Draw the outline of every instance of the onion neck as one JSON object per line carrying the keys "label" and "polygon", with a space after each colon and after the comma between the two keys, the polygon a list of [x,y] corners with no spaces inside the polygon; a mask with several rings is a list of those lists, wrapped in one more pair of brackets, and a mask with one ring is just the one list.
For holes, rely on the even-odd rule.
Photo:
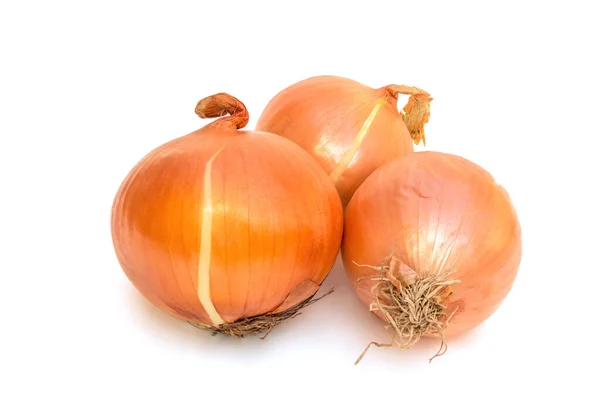
{"label": "onion neck", "polygon": [[407,103],[400,113],[409,132],[414,143],[418,145],[422,141],[426,145],[424,130],[424,125],[429,121],[430,113],[430,103],[433,99],[427,92],[417,87],[402,85],[389,85],[383,88],[397,100],[399,94],[410,95]]}
{"label": "onion neck", "polygon": [[[220,121],[229,123],[237,129],[240,129],[246,126],[249,120],[249,114],[244,104],[236,98],[226,93],[219,93],[205,98],[199,101],[195,109],[195,113],[201,118],[212,118],[223,117]],[[228,114],[230,116],[222,117]]]}

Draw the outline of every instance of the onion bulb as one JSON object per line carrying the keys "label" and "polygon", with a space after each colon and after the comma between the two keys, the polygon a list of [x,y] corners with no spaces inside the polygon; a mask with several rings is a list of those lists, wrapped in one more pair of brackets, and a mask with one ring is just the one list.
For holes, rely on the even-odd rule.
{"label": "onion bulb", "polygon": [[391,325],[395,331],[393,344],[408,348],[418,341],[421,336],[441,338],[440,355],[446,350],[445,338],[460,334],[473,329],[494,313],[511,289],[520,264],[522,247],[520,226],[515,209],[506,190],[483,168],[464,158],[446,153],[424,151],[409,154],[383,166],[370,175],[357,191],[346,209],[342,253],[345,270],[359,297],[373,313]]}
{"label": "onion bulb", "polygon": [[200,100],[195,111],[202,118],[222,117],[200,129],[158,147],[142,159],[125,178],[115,197],[112,210],[112,236],[117,257],[125,274],[141,294],[160,309],[200,327],[236,336],[268,332],[276,324],[294,315],[299,308],[309,303],[333,265],[340,246],[343,226],[343,211],[338,194],[326,174],[310,156],[294,143],[274,134],[240,130],[247,124],[249,116],[245,106],[233,96],[222,93]]}
{"label": "onion bulb", "polygon": [[[271,99],[257,122],[257,129],[277,134],[294,141],[316,159],[333,181],[345,206],[354,192],[367,176],[380,166],[397,157],[414,151],[413,143],[425,142],[424,125],[429,120],[430,96],[423,90],[402,85],[390,85],[375,89],[349,79],[335,76],[317,76],[299,82],[286,88]],[[411,94],[403,112],[397,111],[398,94]]]}

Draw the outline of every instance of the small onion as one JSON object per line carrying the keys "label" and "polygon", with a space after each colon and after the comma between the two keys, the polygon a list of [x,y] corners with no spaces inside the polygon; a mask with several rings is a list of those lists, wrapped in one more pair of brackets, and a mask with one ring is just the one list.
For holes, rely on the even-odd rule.
{"label": "small onion", "polygon": [[195,111],[202,119],[230,115],[217,120],[196,131],[162,145],[143,158],[128,175],[117,192],[112,211],[112,233],[115,251],[125,274],[141,294],[160,309],[200,327],[236,336],[265,332],[309,302],[332,267],[339,249],[343,225],[343,211],[338,194],[326,174],[310,156],[294,143],[274,134],[239,130],[247,124],[249,116],[245,106],[236,98],[222,93],[200,100]]}
{"label": "small onion", "polygon": [[343,260],[347,274],[361,300],[370,307],[372,312],[390,324],[395,330],[395,344],[410,348],[422,336],[441,337],[441,353],[446,349],[444,338],[471,330],[494,313],[511,289],[519,267],[522,253],[521,230],[517,215],[507,192],[485,169],[459,156],[436,152],[416,152],[393,161],[375,171],[359,188],[346,209],[342,253]]}
{"label": "small onion", "polygon": [[[395,158],[414,151],[413,145],[425,140],[423,126],[429,119],[430,96],[423,90],[402,85],[389,85],[378,89],[374,89],[350,79],[333,76],[317,76],[299,82],[288,87],[276,95],[268,104],[257,122],[257,129],[274,133],[292,140],[312,155],[329,175],[336,187],[345,206],[358,186],[378,167]],[[398,93],[411,95],[402,113],[397,110]]]}

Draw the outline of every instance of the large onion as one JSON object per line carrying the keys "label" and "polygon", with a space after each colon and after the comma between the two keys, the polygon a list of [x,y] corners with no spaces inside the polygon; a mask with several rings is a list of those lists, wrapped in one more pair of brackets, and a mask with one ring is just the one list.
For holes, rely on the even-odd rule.
{"label": "large onion", "polygon": [[409,154],[378,169],[359,188],[346,209],[342,252],[345,269],[360,298],[378,316],[392,325],[396,332],[396,342],[409,347],[422,336],[432,336],[444,338],[471,330],[493,314],[509,292],[517,273],[521,257],[521,231],[515,210],[507,193],[485,169],[463,158],[453,155],[435,152],[420,152]]}
{"label": "large onion", "polygon": [[320,167],[306,152],[290,141],[273,134],[238,130],[247,124],[249,116],[243,103],[226,94],[218,94],[199,101],[195,112],[201,117],[219,117],[228,113],[233,115],[219,119],[196,131],[160,146],[140,161],[124,180],[115,198],[112,215],[112,232],[115,250],[124,272],[139,291],[151,302],[167,312],[200,326],[235,335],[242,335],[267,331],[276,323],[289,317],[312,297],[332,267],[340,246],[343,220],[342,206],[334,186]]}
{"label": "large onion", "polygon": [[[354,192],[370,173],[383,164],[397,157],[414,151],[412,139],[417,145],[421,140],[425,141],[423,127],[429,118],[429,103],[431,99],[426,92],[417,88],[400,85],[389,85],[378,89],[374,89],[352,80],[334,76],[317,76],[299,82],[281,91],[270,101],[257,122],[257,129],[281,135],[295,142],[316,158],[335,184],[345,206]],[[398,94],[411,94],[403,113],[397,110]]]}

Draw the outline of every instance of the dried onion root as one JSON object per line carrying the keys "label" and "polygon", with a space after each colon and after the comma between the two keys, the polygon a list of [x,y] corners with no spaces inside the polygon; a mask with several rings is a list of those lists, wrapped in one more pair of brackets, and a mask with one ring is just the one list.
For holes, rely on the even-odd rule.
{"label": "dried onion root", "polygon": [[227,323],[216,326],[209,326],[188,321],[188,323],[200,329],[213,331],[212,336],[219,334],[230,336],[234,338],[243,338],[247,336],[264,334],[260,339],[264,339],[270,334],[274,327],[286,320],[294,318],[302,314],[300,310],[324,298],[334,292],[334,288],[331,288],[328,292],[315,299],[314,295],[288,309],[278,312],[255,316],[239,320],[232,323]]}
{"label": "dried onion root", "polygon": [[[370,267],[379,272],[375,277],[367,277],[375,283],[370,289],[374,299],[369,308],[370,312],[377,312],[389,322],[386,328],[393,327],[394,333],[389,345],[371,341],[356,361],[355,365],[359,363],[372,345],[379,347],[391,347],[395,346],[404,349],[409,349],[425,335],[440,336],[441,344],[437,353],[429,359],[430,362],[435,358],[444,354],[447,350],[444,333],[447,324],[453,314],[446,316],[447,308],[444,303],[452,293],[452,285],[461,282],[451,278],[454,269],[438,274],[418,276],[408,268],[401,264],[397,258],[392,256],[385,259],[379,267],[364,265],[356,265],[363,267]],[[366,276],[357,280],[358,284],[367,278]]]}

